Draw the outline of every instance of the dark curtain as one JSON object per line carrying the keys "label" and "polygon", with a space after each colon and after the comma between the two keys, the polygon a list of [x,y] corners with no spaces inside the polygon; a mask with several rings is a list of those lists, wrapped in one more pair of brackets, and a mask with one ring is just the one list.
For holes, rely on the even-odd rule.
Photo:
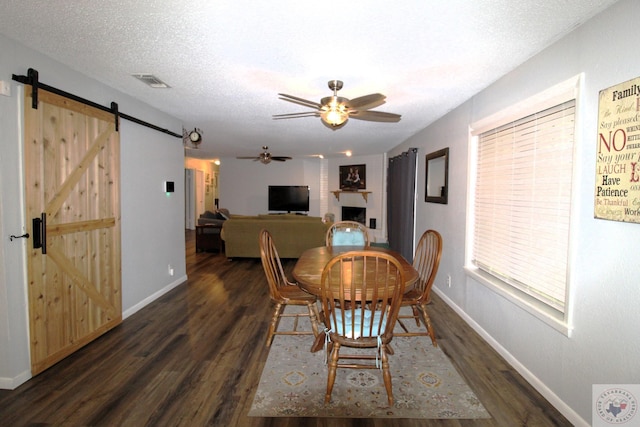
{"label": "dark curtain", "polygon": [[410,148],[408,151],[389,159],[387,182],[387,223],[388,237],[390,248],[402,254],[410,263],[413,259],[414,229],[415,194],[416,188],[417,148]]}

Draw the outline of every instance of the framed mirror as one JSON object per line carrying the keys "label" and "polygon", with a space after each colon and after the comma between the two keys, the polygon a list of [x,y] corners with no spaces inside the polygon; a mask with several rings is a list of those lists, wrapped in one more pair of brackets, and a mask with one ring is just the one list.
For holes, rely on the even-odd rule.
{"label": "framed mirror", "polygon": [[425,198],[425,202],[439,203],[444,204],[448,204],[448,167],[449,147],[436,151],[426,155],[426,175]]}

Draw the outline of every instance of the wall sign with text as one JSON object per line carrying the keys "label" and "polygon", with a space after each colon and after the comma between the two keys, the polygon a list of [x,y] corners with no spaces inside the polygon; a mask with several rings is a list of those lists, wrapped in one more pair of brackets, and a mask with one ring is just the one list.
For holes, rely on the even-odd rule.
{"label": "wall sign with text", "polygon": [[598,133],[596,168],[595,201],[595,218],[627,222],[640,223],[640,77],[600,91],[599,98]]}

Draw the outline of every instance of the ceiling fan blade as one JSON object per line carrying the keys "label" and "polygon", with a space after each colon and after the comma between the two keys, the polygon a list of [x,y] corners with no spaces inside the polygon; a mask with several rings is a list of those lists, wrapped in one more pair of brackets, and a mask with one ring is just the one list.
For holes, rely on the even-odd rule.
{"label": "ceiling fan blade", "polygon": [[346,106],[352,109],[358,110],[369,109],[377,107],[385,103],[386,97],[385,95],[378,93],[363,96],[350,100],[345,103]]}
{"label": "ceiling fan blade", "polygon": [[286,114],[274,115],[272,116],[273,120],[291,119],[294,118],[315,117],[320,117],[320,116],[319,112],[307,112],[303,113],[294,113]]}
{"label": "ceiling fan blade", "polygon": [[284,161],[292,159],[292,157],[282,156],[274,156],[270,158],[270,159],[274,161]]}
{"label": "ceiling fan blade", "polygon": [[321,109],[322,105],[316,102],[297,97],[290,95],[279,93],[280,98],[279,99],[291,102],[300,105],[312,108]]}
{"label": "ceiling fan blade", "polygon": [[402,116],[398,114],[375,111],[366,110],[364,111],[354,111],[349,113],[349,117],[355,119],[380,122],[399,122]]}
{"label": "ceiling fan blade", "polygon": [[272,117],[277,118],[298,117],[296,116],[307,117],[311,117],[318,116],[321,114],[318,112],[300,112],[296,113],[278,114],[272,116]]}

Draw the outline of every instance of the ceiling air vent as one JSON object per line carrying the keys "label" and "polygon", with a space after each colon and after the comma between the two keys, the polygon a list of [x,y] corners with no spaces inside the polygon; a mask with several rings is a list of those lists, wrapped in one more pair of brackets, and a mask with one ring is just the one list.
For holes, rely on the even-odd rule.
{"label": "ceiling air vent", "polygon": [[171,87],[153,75],[151,74],[137,73],[139,74],[132,74],[132,76],[153,88],[168,88]]}

